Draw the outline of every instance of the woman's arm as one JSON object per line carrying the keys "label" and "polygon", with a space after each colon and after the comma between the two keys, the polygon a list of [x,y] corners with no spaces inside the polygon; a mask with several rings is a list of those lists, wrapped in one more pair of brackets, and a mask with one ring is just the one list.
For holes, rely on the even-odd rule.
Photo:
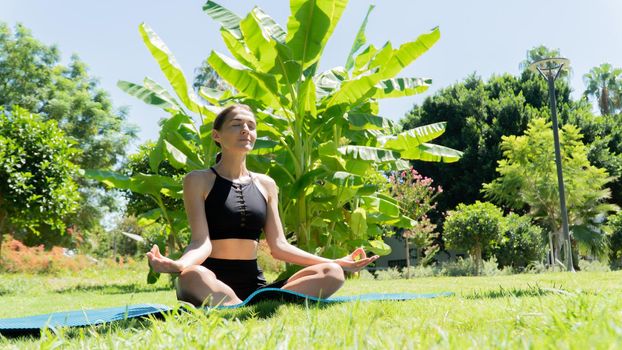
{"label": "woman's arm", "polygon": [[358,271],[372,262],[379,258],[377,255],[368,258],[362,248],[357,249],[352,253],[342,258],[333,260],[317,256],[309,253],[292,245],[286,240],[279,215],[278,206],[278,187],[274,181],[269,176],[262,176],[262,185],[268,192],[268,201],[267,220],[264,229],[267,242],[271,251],[271,255],[276,259],[302,266],[308,266],[321,263],[334,262],[340,265],[344,270],[352,272]]}
{"label": "woman's arm", "polygon": [[206,184],[205,175],[200,172],[194,171],[184,176],[183,191],[184,204],[191,231],[191,240],[184,253],[178,260],[173,260],[161,255],[156,245],[147,255],[149,259],[149,263],[156,272],[178,273],[190,266],[201,264],[211,253],[212,246],[209,237],[209,232],[205,212],[203,195]]}
{"label": "woman's arm", "polygon": [[267,176],[261,174],[260,178],[261,183],[268,193],[268,203],[266,223],[264,227],[265,236],[272,255],[275,259],[298,265],[307,266],[329,262],[333,262],[333,260],[328,259],[311,254],[290,244],[287,240],[284,233],[281,222],[278,209],[278,188],[274,180]]}

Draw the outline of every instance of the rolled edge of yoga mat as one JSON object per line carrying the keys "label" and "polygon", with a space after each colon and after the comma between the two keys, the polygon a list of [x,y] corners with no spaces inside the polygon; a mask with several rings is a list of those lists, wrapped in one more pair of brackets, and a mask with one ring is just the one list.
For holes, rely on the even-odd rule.
{"label": "rolled edge of yoga mat", "polygon": [[45,314],[14,318],[8,318],[0,319],[0,334],[11,337],[13,336],[32,335],[39,334],[41,330],[45,328],[68,327],[79,327],[106,323],[151,315],[158,316],[173,309],[165,305],[155,304],[136,304],[119,307],[96,309],[87,309],[57,312]]}

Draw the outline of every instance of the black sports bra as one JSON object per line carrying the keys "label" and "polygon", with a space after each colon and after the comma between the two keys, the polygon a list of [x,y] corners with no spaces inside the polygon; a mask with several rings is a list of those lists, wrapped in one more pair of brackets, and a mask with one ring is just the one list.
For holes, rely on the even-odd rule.
{"label": "black sports bra", "polygon": [[265,198],[256,186],[251,175],[251,182],[246,184],[236,183],[221,177],[212,166],[211,170],[215,173],[216,177],[213,187],[205,200],[205,212],[208,225],[210,240],[216,240],[233,238],[257,240],[258,241],[266,221],[267,211],[267,203]]}

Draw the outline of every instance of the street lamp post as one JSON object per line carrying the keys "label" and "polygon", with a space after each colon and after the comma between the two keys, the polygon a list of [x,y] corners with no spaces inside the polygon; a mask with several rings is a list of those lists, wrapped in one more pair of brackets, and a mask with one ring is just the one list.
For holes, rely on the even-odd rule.
{"label": "street lamp post", "polygon": [[[565,246],[566,266],[567,271],[574,271],[572,259],[572,250],[569,229],[564,186],[558,128],[557,112],[556,103],[554,82],[558,77],[563,69],[569,67],[569,60],[564,58],[547,58],[535,62],[530,65],[529,69],[535,72],[539,72],[548,82],[549,103],[551,111],[555,153],[556,164],[560,202],[562,222],[563,237],[565,242]],[[552,262],[555,263],[555,258],[553,250],[551,253]]]}

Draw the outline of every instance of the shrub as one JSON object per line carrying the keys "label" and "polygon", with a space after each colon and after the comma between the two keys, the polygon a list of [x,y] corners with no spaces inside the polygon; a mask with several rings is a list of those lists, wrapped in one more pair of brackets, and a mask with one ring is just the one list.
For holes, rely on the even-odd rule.
{"label": "shrub", "polygon": [[543,233],[541,228],[532,224],[530,216],[522,216],[512,213],[505,218],[500,239],[495,242],[490,251],[492,255],[496,257],[500,267],[510,267],[520,271],[525,269],[530,262],[539,260],[545,255],[545,242],[543,239]]}
{"label": "shrub", "polygon": [[481,274],[485,276],[491,276],[510,275],[514,273],[514,269],[510,266],[505,266],[500,269],[499,264],[496,257],[492,256],[489,260],[484,260]]}
{"label": "shrub", "polygon": [[611,268],[617,269],[622,267],[622,211],[614,215],[608,216],[608,226],[610,231],[609,238],[609,260]]}
{"label": "shrub", "polygon": [[402,278],[408,278],[431,277],[437,275],[439,272],[437,267],[431,266],[418,265],[414,266],[411,266],[402,270]]}
{"label": "shrub", "polygon": [[580,271],[587,272],[607,272],[611,271],[611,267],[606,264],[598,260],[589,261],[589,260],[580,259],[578,263],[580,270]]}
{"label": "shrub", "polygon": [[375,278],[374,273],[373,275],[370,271],[363,269],[365,270],[361,270],[358,274],[358,278],[364,280],[374,280]]}
{"label": "shrub", "polygon": [[399,279],[403,276],[402,275],[399,269],[395,267],[393,267],[383,270],[377,270],[376,273],[376,279],[379,280],[388,280]]}
{"label": "shrub", "polygon": [[47,252],[42,245],[31,247],[26,246],[21,242],[8,235],[2,244],[2,249],[3,253],[0,257],[0,271],[11,273],[56,273],[65,270],[77,271],[87,266],[92,264],[87,257],[80,255],[76,255],[68,256],[65,249],[61,247],[54,247]]}
{"label": "shrub", "polygon": [[477,201],[476,203],[469,205],[461,204],[453,211],[449,212],[443,226],[444,238],[448,246],[458,249],[463,249],[468,251],[475,264],[474,273],[478,273],[482,266],[482,252],[490,248],[493,243],[499,239],[503,221],[503,214],[500,209],[491,203]]}
{"label": "shrub", "polygon": [[442,264],[440,270],[439,275],[448,276],[473,276],[476,272],[476,268],[474,260],[470,258],[462,259],[464,258],[459,258],[455,261],[446,262]]}

